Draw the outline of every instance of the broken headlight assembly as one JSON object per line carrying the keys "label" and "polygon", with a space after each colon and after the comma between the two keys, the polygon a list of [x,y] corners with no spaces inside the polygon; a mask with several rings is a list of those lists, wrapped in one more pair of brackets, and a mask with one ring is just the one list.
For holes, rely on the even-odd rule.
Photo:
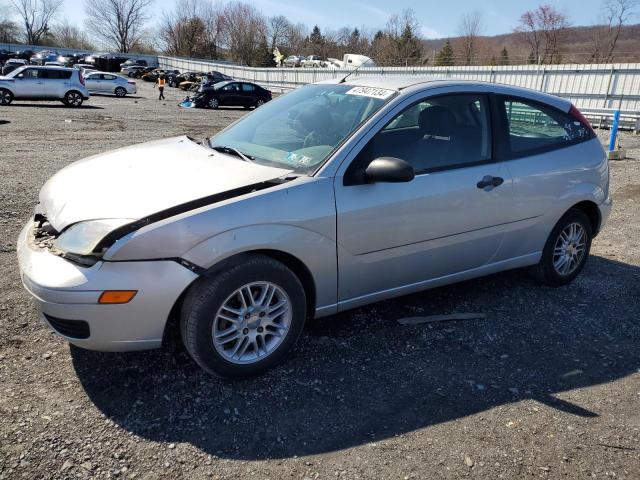
{"label": "broken headlight assembly", "polygon": [[136,220],[133,219],[101,219],[99,220],[83,221],[70,226],[62,232],[54,242],[55,247],[66,254],[67,253],[82,256],[91,255],[101,240],[111,232],[116,229]]}

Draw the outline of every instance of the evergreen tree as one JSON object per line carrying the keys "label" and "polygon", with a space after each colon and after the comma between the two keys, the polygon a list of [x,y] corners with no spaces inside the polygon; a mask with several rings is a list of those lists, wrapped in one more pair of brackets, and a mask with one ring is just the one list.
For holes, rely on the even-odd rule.
{"label": "evergreen tree", "polygon": [[423,47],[421,42],[414,33],[410,25],[406,24],[401,35],[397,40],[397,48],[400,58],[404,65],[413,64],[417,63],[420,59],[422,55],[422,51]]}
{"label": "evergreen tree", "polygon": [[321,33],[320,28],[315,24],[309,37],[309,42],[312,49],[314,55],[322,55],[323,46],[324,42],[324,38]]}
{"label": "evergreen tree", "polygon": [[448,39],[443,47],[438,53],[436,57],[436,66],[454,66],[453,49],[449,40]]}
{"label": "evergreen tree", "polygon": [[508,52],[505,46],[503,48],[500,54],[499,64],[502,65],[509,65],[510,63]]}

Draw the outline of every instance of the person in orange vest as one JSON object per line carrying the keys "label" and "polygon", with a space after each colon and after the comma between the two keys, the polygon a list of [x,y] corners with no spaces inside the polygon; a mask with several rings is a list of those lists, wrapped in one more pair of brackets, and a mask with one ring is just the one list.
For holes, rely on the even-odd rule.
{"label": "person in orange vest", "polygon": [[154,85],[154,87],[157,85],[159,92],[159,96],[158,100],[165,100],[164,93],[164,89],[166,84],[166,80],[164,74],[160,74],[157,79]]}

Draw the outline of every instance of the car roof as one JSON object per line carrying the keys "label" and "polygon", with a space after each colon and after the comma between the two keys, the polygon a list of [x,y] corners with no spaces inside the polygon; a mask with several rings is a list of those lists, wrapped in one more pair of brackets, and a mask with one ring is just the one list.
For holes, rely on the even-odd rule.
{"label": "car roof", "polygon": [[46,65],[42,66],[30,65],[25,65],[26,68],[33,69],[44,69],[49,70],[53,69],[56,70],[71,71],[75,70],[73,68],[56,65]]}
{"label": "car roof", "polygon": [[[474,80],[464,80],[425,75],[421,76],[411,76],[373,75],[371,76],[356,76],[350,77],[342,84],[346,85],[388,89],[402,92],[411,93],[427,88],[449,87],[456,86],[477,86],[484,87],[490,92],[521,97],[542,102],[563,110],[568,110],[572,104],[569,100],[535,90],[504,84]],[[320,84],[341,84],[340,78],[316,82]]]}

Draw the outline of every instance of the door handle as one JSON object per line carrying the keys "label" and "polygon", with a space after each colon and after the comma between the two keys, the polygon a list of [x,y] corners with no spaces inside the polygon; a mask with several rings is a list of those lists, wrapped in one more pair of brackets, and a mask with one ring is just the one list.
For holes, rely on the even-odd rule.
{"label": "door handle", "polygon": [[494,177],[489,175],[485,175],[482,180],[477,183],[477,188],[482,189],[486,188],[487,187],[497,187],[501,185],[504,181],[504,179],[500,177]]}

